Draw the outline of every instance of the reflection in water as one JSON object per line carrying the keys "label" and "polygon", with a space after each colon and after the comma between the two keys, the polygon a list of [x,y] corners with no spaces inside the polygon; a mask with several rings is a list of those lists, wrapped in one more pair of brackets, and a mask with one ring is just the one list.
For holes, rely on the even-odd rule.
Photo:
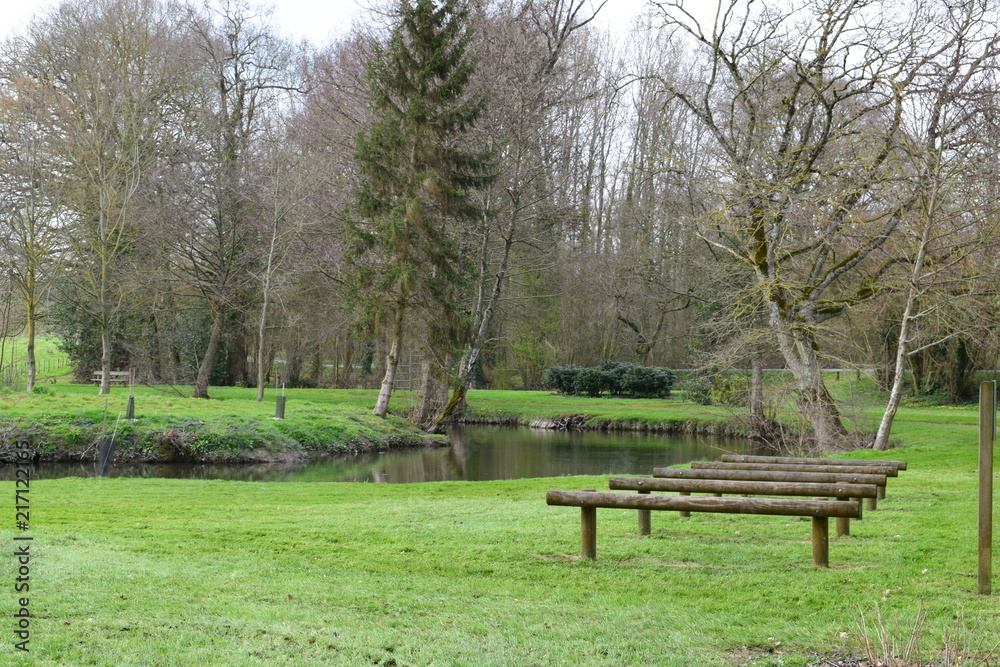
{"label": "reflection in water", "polygon": [[[110,471],[110,477],[137,477],[235,480],[239,481],[360,482],[393,483],[462,480],[475,481],[560,476],[564,475],[651,474],[652,468],[702,459],[712,459],[723,453],[746,453],[751,445],[745,441],[692,436],[674,437],[627,433],[567,432],[524,429],[469,427],[453,429],[450,434],[450,447],[328,458],[303,464],[206,465],[178,464],[115,464]],[[72,476],[94,476],[93,462],[41,464],[32,473],[42,479]],[[0,467],[0,479],[14,479],[13,466]]]}

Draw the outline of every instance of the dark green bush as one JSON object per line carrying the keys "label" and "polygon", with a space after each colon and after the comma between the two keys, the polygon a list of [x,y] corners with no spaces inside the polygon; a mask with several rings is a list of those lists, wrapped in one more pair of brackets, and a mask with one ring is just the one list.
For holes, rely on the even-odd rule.
{"label": "dark green bush", "polygon": [[624,381],[625,375],[629,368],[636,365],[628,363],[605,361],[598,366],[598,370],[601,374],[603,389],[613,395],[618,395],[625,394],[624,385]]}
{"label": "dark green bush", "polygon": [[545,385],[561,393],[569,395],[584,395],[595,397],[606,393],[617,396],[650,398],[659,397],[668,397],[677,377],[673,370],[666,368],[641,366],[633,363],[617,362],[603,362],[598,367],[558,366],[547,368],[543,375]]}
{"label": "dark green bush", "polygon": [[566,366],[556,366],[546,369],[543,374],[543,382],[546,386],[564,394],[571,395],[576,392],[576,381],[577,375],[581,369],[579,366],[571,365]]}
{"label": "dark green bush", "polygon": [[603,376],[598,368],[590,367],[588,368],[581,368],[577,374],[575,385],[575,393],[595,397],[600,396],[604,389],[603,380]]}
{"label": "dark green bush", "polygon": [[676,375],[670,369],[655,367],[645,367],[631,364],[624,374],[623,381],[623,393],[630,396],[648,398],[669,396]]}

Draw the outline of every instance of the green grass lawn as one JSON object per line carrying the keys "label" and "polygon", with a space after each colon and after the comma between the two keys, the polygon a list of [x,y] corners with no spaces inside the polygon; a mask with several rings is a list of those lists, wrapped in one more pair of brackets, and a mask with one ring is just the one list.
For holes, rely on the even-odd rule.
{"label": "green grass lawn", "polygon": [[[698,514],[684,521],[672,513],[653,513],[653,535],[638,538],[634,511],[599,510],[597,562],[579,560],[579,512],[543,503],[546,489],[607,488],[607,477],[391,485],[104,479],[64,479],[31,484],[31,654],[22,657],[13,648],[15,558],[0,556],[0,610],[9,627],[0,649],[0,663],[19,665],[724,665],[805,665],[822,654],[860,653],[865,630],[873,639],[881,627],[902,645],[922,614],[919,642],[924,660],[941,665],[946,647],[983,658],[1000,638],[999,598],[976,595],[976,430],[974,409],[903,409],[894,432],[904,445],[883,456],[911,463],[888,487],[888,497],[852,527],[852,536],[831,541],[831,569],[811,567],[810,521],[783,517]],[[532,414],[595,405],[585,399],[475,392],[470,399],[477,411],[490,401]],[[703,408],[673,400],[619,406],[603,398],[608,414],[651,414],[651,420],[670,420],[673,409],[699,415]],[[317,410],[367,403],[370,393],[310,393]],[[0,539],[13,546],[13,483],[6,482],[9,516]],[[237,403],[221,389],[216,408]],[[213,402],[194,402],[191,415],[202,414]],[[290,392],[289,407],[307,398]],[[193,402],[177,397],[178,411]]]}

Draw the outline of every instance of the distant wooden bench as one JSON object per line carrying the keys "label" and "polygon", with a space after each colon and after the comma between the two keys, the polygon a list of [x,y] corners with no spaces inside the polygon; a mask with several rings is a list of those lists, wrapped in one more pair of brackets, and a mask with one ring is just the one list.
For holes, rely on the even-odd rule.
{"label": "distant wooden bench", "polygon": [[[130,382],[132,375],[130,371],[111,371],[109,375],[109,384],[119,384],[126,385]],[[92,378],[92,382],[97,385],[102,384],[103,376],[103,371],[96,371]]]}
{"label": "distant wooden bench", "polygon": [[[860,502],[860,498],[876,498],[878,486],[870,484],[753,481],[704,479],[676,479],[641,477],[610,477],[609,484],[610,490],[631,490],[644,494],[653,491],[677,492],[684,497],[694,493],[731,494],[767,496],[782,496],[823,497]],[[649,535],[651,530],[650,511],[639,510],[639,535]],[[836,517],[836,533],[837,537],[850,535],[850,517]],[[684,511],[681,516],[690,516],[690,512]],[[858,519],[863,518],[859,511]]]}
{"label": "distant wooden bench", "polygon": [[547,491],[546,500],[548,505],[581,507],[581,554],[583,558],[596,559],[596,508],[609,508],[643,510],[690,511],[709,513],[735,513],[792,516],[808,516],[812,518],[812,542],[813,564],[818,567],[829,567],[829,517],[859,518],[861,514],[861,504],[855,501],[829,500],[806,500],[672,496],[586,491],[553,491]]}

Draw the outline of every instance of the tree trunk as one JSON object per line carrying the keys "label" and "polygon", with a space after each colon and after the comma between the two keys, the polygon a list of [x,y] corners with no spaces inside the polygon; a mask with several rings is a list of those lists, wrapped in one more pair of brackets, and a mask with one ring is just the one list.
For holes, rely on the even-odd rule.
{"label": "tree trunk", "polygon": [[847,435],[835,403],[823,382],[821,366],[817,351],[817,345],[808,322],[791,322],[783,316],[777,304],[770,302],[770,325],[776,331],[780,350],[795,380],[798,396],[798,406],[802,415],[811,426],[816,443],[821,448],[829,448],[835,445]]}
{"label": "tree trunk", "polygon": [[257,375],[257,392],[256,401],[263,402],[265,383],[266,382],[264,357],[265,351],[265,342],[267,311],[269,304],[269,290],[265,288],[263,298],[263,302],[260,321],[258,327],[258,341],[256,357]]}
{"label": "tree trunk", "polygon": [[754,354],[751,358],[751,364],[752,368],[751,377],[751,383],[749,397],[749,412],[752,430],[756,430],[764,421],[763,392],[763,377],[762,360],[760,354]]}
{"label": "tree trunk", "polygon": [[198,372],[193,395],[194,398],[209,398],[208,393],[209,378],[211,371],[215,364],[216,359],[223,326],[224,316],[221,310],[215,312],[212,328],[207,348]]}
{"label": "tree trunk", "polygon": [[386,357],[386,368],[376,404],[373,410],[374,415],[385,418],[393,389],[402,341],[405,310],[405,288],[400,286],[396,305],[393,329],[389,352]]}
{"label": "tree trunk", "polygon": [[900,404],[906,369],[906,343],[908,339],[913,305],[914,301],[914,295],[911,289],[902,318],[895,362],[895,369],[888,403],[880,423],[873,446],[874,449],[882,451],[888,449],[888,442],[894,417]]}
{"label": "tree trunk", "polygon": [[323,384],[324,367],[323,350],[321,345],[314,343],[312,353],[310,380],[317,388]]}
{"label": "tree trunk", "polygon": [[26,310],[27,339],[26,344],[27,368],[27,376],[26,391],[30,394],[33,390],[36,378],[35,337],[36,334],[35,329],[36,326],[33,306],[30,301]]}
{"label": "tree trunk", "polygon": [[464,414],[467,393],[471,385],[475,366],[485,344],[501,293],[507,270],[513,241],[513,231],[516,220],[512,220],[504,238],[504,249],[500,265],[493,278],[494,282],[488,301],[483,299],[486,272],[485,267],[486,245],[484,241],[482,253],[482,267],[480,273],[480,283],[477,288],[479,296],[477,305],[478,325],[472,342],[463,355],[459,367],[459,381],[451,397],[430,424],[427,432],[437,434],[444,433],[449,425]]}
{"label": "tree trunk", "polygon": [[912,281],[909,287],[907,299],[903,314],[900,323],[900,329],[897,345],[893,381],[887,406],[882,418],[873,446],[877,450],[883,451],[887,449],[893,421],[900,403],[907,365],[907,347],[909,342],[910,328],[917,302],[917,281],[922,273],[928,244],[930,236],[930,223],[925,225],[911,275]]}
{"label": "tree trunk", "polygon": [[289,347],[288,359],[286,359],[285,370],[284,383],[290,386],[299,386],[301,381],[302,359],[302,353],[299,341],[294,340]]}
{"label": "tree trunk", "polygon": [[231,345],[228,360],[227,379],[235,386],[246,386],[248,378],[247,367],[247,342],[242,317],[236,324],[236,331],[227,337]]}
{"label": "tree trunk", "polygon": [[436,386],[432,373],[432,367],[429,358],[429,354],[425,354],[421,366],[421,380],[417,406],[414,416],[414,420],[417,425],[423,427],[427,426],[431,420],[435,409]]}
{"label": "tree trunk", "polygon": [[106,395],[110,393],[111,352],[111,336],[110,325],[104,325],[101,330],[102,350],[101,369],[102,367],[102,379],[99,392],[99,395]]}

